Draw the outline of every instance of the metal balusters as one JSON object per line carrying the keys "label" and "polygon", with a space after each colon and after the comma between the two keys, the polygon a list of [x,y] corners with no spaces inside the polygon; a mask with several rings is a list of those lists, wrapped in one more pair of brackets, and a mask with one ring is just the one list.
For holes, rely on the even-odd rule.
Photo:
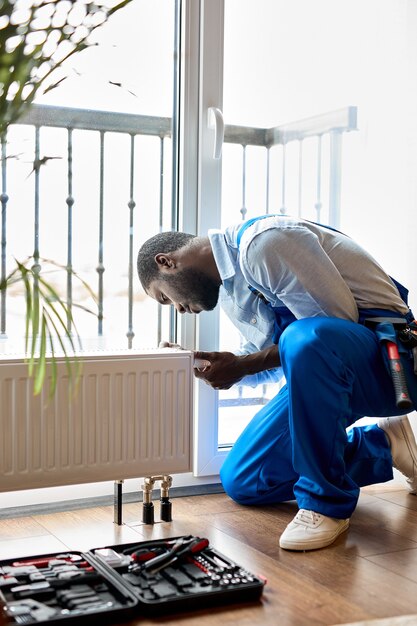
{"label": "metal balusters", "polygon": [[328,223],[333,227],[338,229],[340,225],[341,193],[342,158],[342,143],[343,137],[342,132],[335,130],[330,133],[330,151],[329,198],[329,216]]}
{"label": "metal balusters", "polygon": [[282,172],[281,176],[282,176],[281,199],[281,204],[280,213],[285,215],[286,211],[286,144],[284,143],[282,147]]}
{"label": "metal balusters", "polygon": [[133,327],[133,237],[134,209],[136,205],[133,197],[134,195],[134,168],[135,146],[135,135],[131,134],[130,151],[130,199],[128,203],[129,213],[129,256],[128,279],[128,331],[126,335],[128,339],[128,349],[132,348],[134,334]]}
{"label": "metal balusters", "polygon": [[39,245],[40,237],[39,225],[40,199],[40,171],[41,167],[40,154],[40,130],[39,126],[35,126],[35,156],[33,169],[35,180],[34,214],[34,249],[33,256],[34,262],[33,269],[35,276],[35,280],[34,284],[37,288],[37,283],[36,278],[41,269],[39,261],[40,257],[40,243]]}
{"label": "metal balusters", "polygon": [[67,139],[67,196],[66,200],[67,208],[67,263],[66,267],[67,275],[67,330],[71,334],[72,324],[72,268],[73,270],[72,261],[73,219],[73,207],[74,203],[73,190],[73,155],[72,132],[72,128],[68,128]]}
{"label": "metal balusters", "polygon": [[321,211],[322,207],[321,196],[321,188],[322,166],[322,135],[317,136],[317,171],[316,194],[316,202],[314,206],[316,211],[316,219],[319,223],[321,219]]}
{"label": "metal balusters", "polygon": [[303,140],[299,141],[298,164],[298,217],[301,217],[302,211],[302,202],[303,180]]}
{"label": "metal balusters", "polygon": [[[1,281],[3,282],[6,277],[6,261],[7,239],[6,233],[7,219],[7,203],[9,198],[7,194],[7,152],[6,147],[7,145],[6,136],[4,133],[1,138],[1,148],[2,172],[1,176],[2,180],[2,189],[0,198],[2,210],[2,217],[1,221],[2,225],[1,242]],[[2,337],[6,337],[6,289],[1,291],[1,306],[0,333]]]}
{"label": "metal balusters", "polygon": [[103,299],[104,295],[103,290],[103,274],[105,270],[103,262],[104,260],[104,153],[105,131],[100,131],[100,163],[99,186],[99,227],[98,264],[96,268],[98,275],[98,335],[103,336]]}
{"label": "metal balusters", "polygon": [[[164,136],[160,136],[160,172],[159,205],[159,232],[162,232],[163,228],[163,203],[164,181]],[[158,346],[162,338],[162,306],[158,303],[157,310],[157,342]]]}
{"label": "metal balusters", "polygon": [[269,212],[270,190],[270,148],[269,146],[265,149],[267,150],[266,165],[266,214],[270,213]]}
{"label": "metal balusters", "polygon": [[240,210],[242,217],[243,222],[246,217],[247,210],[246,203],[246,145],[242,145],[243,152],[242,153],[242,207]]}

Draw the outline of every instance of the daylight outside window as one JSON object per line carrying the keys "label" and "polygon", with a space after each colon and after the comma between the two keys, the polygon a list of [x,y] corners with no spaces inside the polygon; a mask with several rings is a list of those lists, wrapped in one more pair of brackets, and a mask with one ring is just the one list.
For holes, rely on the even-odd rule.
{"label": "daylight outside window", "polygon": [[[132,2],[113,15],[93,36],[96,44],[69,59],[64,68],[64,79],[39,93],[32,111],[10,128],[3,150],[3,192],[9,197],[3,211],[3,256],[6,268],[11,268],[14,258],[24,260],[37,245],[41,259],[51,259],[65,268],[70,265],[91,287],[98,297],[96,304],[78,284],[71,285],[71,301],[93,310],[95,315],[86,314],[74,307],[75,322],[85,349],[156,348],[160,334],[169,334],[169,314],[158,309],[157,305],[144,294],[137,281],[135,259],[140,243],[159,230],[172,228],[173,162],[172,121],[175,117],[176,96],[175,53],[178,3],[174,1],[148,1]],[[1,351],[6,354],[22,348],[25,325],[25,305],[23,297],[9,288],[3,313]],[[50,278],[62,295],[67,292],[65,269]]]}

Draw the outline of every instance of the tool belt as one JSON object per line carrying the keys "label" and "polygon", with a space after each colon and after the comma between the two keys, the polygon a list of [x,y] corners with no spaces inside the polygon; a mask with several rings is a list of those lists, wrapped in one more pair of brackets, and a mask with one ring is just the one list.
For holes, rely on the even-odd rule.
{"label": "tool belt", "polygon": [[407,384],[401,361],[399,350],[403,353],[407,351],[413,356],[414,364],[414,372],[417,376],[417,320],[409,321],[405,318],[399,317],[373,317],[365,318],[362,323],[375,332],[379,341],[383,347],[383,355],[387,363],[393,382],[397,407],[403,410],[412,410],[414,406],[408,391]]}
{"label": "tool belt", "polygon": [[364,325],[373,329],[375,329],[375,325],[381,323],[391,323],[394,327],[397,339],[408,349],[413,350],[417,347],[417,320],[413,320],[412,322],[407,322],[406,318],[397,317],[399,318],[383,317],[372,317],[364,319]]}

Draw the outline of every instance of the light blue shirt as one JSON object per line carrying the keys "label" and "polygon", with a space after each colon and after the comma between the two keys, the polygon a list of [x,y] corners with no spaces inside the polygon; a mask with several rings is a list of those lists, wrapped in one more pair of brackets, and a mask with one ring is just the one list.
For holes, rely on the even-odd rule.
{"label": "light blue shirt", "polygon": [[[215,260],[222,282],[219,295],[219,304],[246,341],[240,350],[235,350],[236,354],[252,353],[273,345],[274,323],[275,317],[272,309],[249,289],[249,285],[256,289],[274,307],[287,306],[297,319],[319,316],[337,317],[354,321],[358,321],[358,308],[378,308],[392,310],[405,314],[408,310],[391,280],[378,263],[364,250],[347,236],[306,221],[286,216],[271,216],[257,221],[245,230],[238,249],[237,236],[242,223],[221,230],[210,230],[208,234]],[[260,383],[275,382],[282,377],[281,367],[245,377],[239,384],[255,385]]]}

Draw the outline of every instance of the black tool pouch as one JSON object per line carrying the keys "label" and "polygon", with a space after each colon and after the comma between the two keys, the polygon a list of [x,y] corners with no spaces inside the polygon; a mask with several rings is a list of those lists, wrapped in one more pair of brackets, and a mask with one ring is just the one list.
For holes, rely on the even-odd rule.
{"label": "black tool pouch", "polygon": [[414,372],[417,376],[417,322],[415,321],[407,324],[405,328],[399,331],[397,335],[398,339],[404,347],[412,351],[414,360]]}

